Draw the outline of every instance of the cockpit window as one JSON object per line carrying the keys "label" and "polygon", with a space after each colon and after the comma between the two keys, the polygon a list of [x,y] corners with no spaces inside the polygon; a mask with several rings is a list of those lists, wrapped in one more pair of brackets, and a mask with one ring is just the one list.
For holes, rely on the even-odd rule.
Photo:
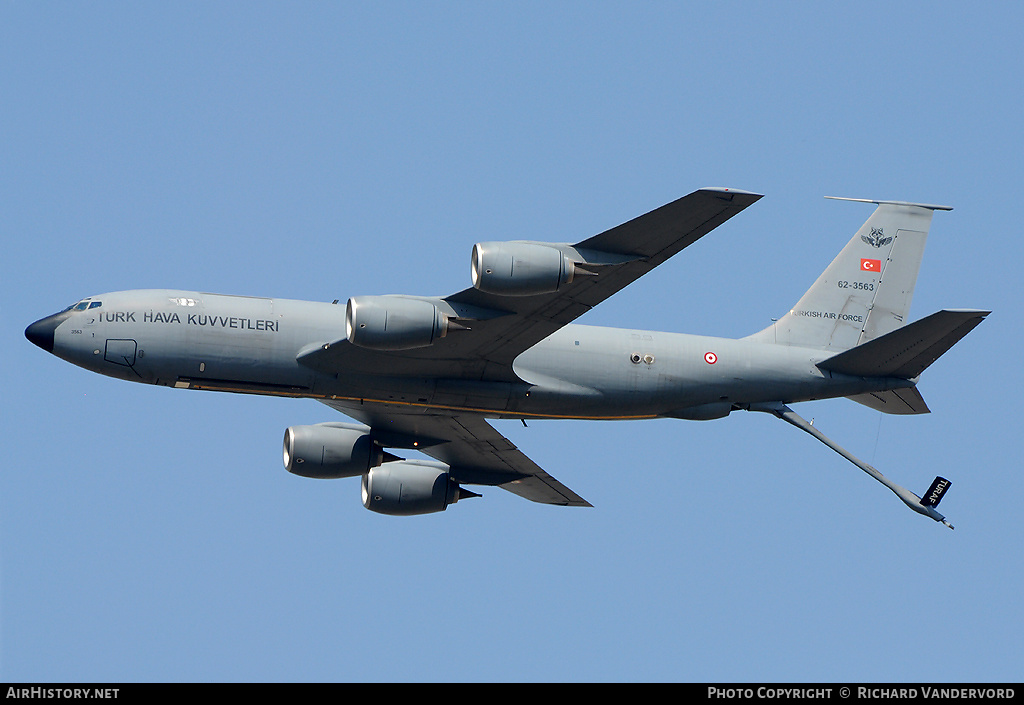
{"label": "cockpit window", "polygon": [[101,301],[91,301],[89,298],[78,302],[67,307],[60,312],[61,313],[73,310],[80,311],[97,308],[103,305]]}
{"label": "cockpit window", "polygon": [[104,303],[101,301],[94,301],[90,299],[86,299],[72,304],[59,313],[65,313],[65,310],[84,310],[87,308],[98,308]]}

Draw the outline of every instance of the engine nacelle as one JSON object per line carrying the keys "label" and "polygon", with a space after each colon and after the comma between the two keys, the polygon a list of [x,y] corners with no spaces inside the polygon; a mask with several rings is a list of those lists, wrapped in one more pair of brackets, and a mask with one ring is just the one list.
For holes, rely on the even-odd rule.
{"label": "engine nacelle", "polygon": [[325,423],[316,425],[290,427],[284,432],[283,457],[285,467],[289,472],[304,477],[320,479],[332,479],[362,475],[383,462],[386,456],[384,450],[373,442],[365,427],[341,423]]}
{"label": "engine nacelle", "polygon": [[352,344],[368,349],[391,351],[427,347],[447,334],[449,326],[448,317],[433,304],[426,300],[394,296],[363,296],[348,299],[346,314],[346,331],[348,339]]}
{"label": "engine nacelle", "polygon": [[472,253],[472,279],[474,288],[488,293],[506,296],[523,296],[552,293],[556,291],[563,285],[573,281],[575,264],[557,248],[542,244],[521,242],[487,242],[474,245]]}
{"label": "engine nacelle", "polygon": [[367,472],[362,479],[362,501],[365,508],[381,514],[407,516],[425,514],[444,511],[448,505],[453,504],[463,497],[480,496],[462,489],[450,476],[445,464],[411,460],[394,462],[388,462]]}

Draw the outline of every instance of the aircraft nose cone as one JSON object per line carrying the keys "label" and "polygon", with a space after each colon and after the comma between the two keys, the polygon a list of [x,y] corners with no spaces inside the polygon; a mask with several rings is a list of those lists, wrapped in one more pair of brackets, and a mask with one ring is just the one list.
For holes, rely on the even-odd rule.
{"label": "aircraft nose cone", "polygon": [[26,328],[25,333],[26,338],[31,342],[46,351],[52,353],[54,346],[54,334],[57,327],[64,319],[55,314],[35,322]]}

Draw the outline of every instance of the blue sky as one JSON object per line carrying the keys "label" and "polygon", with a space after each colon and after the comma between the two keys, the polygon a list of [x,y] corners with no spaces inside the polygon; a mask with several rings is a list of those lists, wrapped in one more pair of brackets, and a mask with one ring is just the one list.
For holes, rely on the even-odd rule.
{"label": "blue sky", "polygon": [[[0,5],[0,261],[4,468],[0,475],[0,679],[20,681],[1019,681],[1024,660],[1018,399],[1021,392],[1020,194],[1024,89],[1018,33],[1024,11],[1015,3],[642,3],[87,3],[9,2]],[[408,519],[377,516],[360,507],[358,481],[321,482],[290,476],[280,464],[285,427],[341,418],[316,402],[152,388],[97,376],[47,355],[23,339],[24,326],[84,296],[122,289],[162,287],[328,301],[365,293],[449,294],[467,287],[472,243],[506,239],[578,241],[703,186],[728,186],[766,193],[765,199],[590,313],[580,322],[738,337],[760,329],[791,306],[872,211],[869,205],[824,200],[826,195],[950,204],[956,210],[936,214],[911,313],[917,318],[947,307],[991,308],[994,314],[928,371],[919,386],[934,413],[921,417],[887,417],[845,400],[800,405],[796,411],[896,481],[922,493],[936,473],[954,481],[942,505],[956,532],[913,514],[885,489],[805,434],[764,415],[740,413],[715,421],[496,423],[531,458],[596,505],[586,511],[539,506],[495,489],[437,515]]]}

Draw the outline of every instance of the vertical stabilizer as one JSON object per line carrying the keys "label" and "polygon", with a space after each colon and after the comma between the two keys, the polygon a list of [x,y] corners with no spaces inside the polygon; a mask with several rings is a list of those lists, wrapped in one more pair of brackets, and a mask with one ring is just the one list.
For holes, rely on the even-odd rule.
{"label": "vertical stabilizer", "polygon": [[766,342],[820,348],[840,352],[881,336],[905,325],[934,210],[952,210],[947,206],[855,199],[837,199],[877,204],[874,212],[796,305],[773,325],[750,338]]}

